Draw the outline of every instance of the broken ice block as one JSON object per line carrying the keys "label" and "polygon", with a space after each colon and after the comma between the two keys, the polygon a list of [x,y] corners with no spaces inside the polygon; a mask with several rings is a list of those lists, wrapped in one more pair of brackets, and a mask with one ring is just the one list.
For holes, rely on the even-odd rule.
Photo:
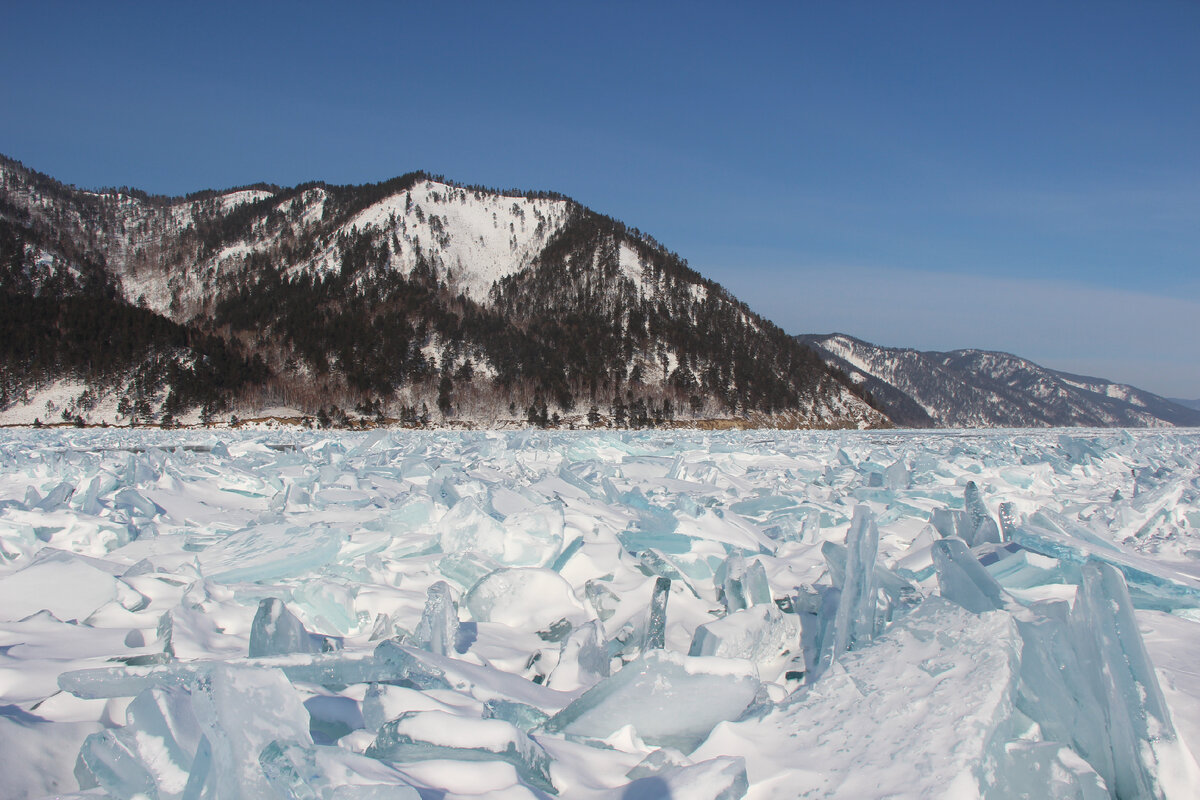
{"label": "broken ice block", "polygon": [[1200,608],[1200,580],[1160,562],[1137,553],[1122,549],[1110,543],[1100,547],[1056,528],[1038,526],[1041,514],[1034,514],[1025,525],[1015,527],[1011,539],[1021,546],[1040,554],[1058,559],[1064,567],[1083,564],[1091,559],[1111,564],[1122,572],[1137,608],[1171,611],[1182,608]]}
{"label": "broken ice block", "polygon": [[261,602],[252,623],[248,654],[252,658],[293,653],[318,653],[335,649],[335,645],[326,637],[308,632],[299,619],[290,612],[282,601],[276,598],[264,598]]}
{"label": "broken ice block", "polygon": [[898,490],[908,488],[911,482],[911,473],[902,459],[895,462],[885,469],[883,476],[883,482],[885,487],[891,490]]}
{"label": "broken ice block", "polygon": [[[919,602],[921,597],[920,589],[900,574],[876,562],[875,569],[875,579],[880,589],[884,591],[892,605],[912,606]],[[840,586],[844,583],[848,556],[847,547],[828,541],[822,544],[821,549],[833,586]]]}
{"label": "broken ice block", "polygon": [[308,747],[292,742],[275,740],[262,749],[258,759],[264,775],[274,792],[271,796],[289,800],[420,800],[420,794],[412,787],[400,782],[401,777],[397,771],[376,761],[338,747]]}
{"label": "broken ice block", "polygon": [[443,581],[437,581],[429,587],[423,613],[414,635],[414,639],[420,648],[440,655],[447,655],[454,651],[457,642],[459,627],[458,608],[448,585]]}
{"label": "broken ice block", "polygon": [[502,568],[488,575],[472,588],[466,597],[465,604],[476,621],[501,623],[518,630],[541,631],[561,619],[580,620],[586,615],[566,580],[549,568]]}
{"label": "broken ice block", "polygon": [[783,655],[798,649],[800,628],[795,615],[785,614],[773,605],[759,605],[730,614],[696,628],[689,652],[689,656],[714,656],[749,660],[762,667],[780,659]]}
{"label": "broken ice block", "polygon": [[601,625],[598,621],[593,620],[572,631],[562,644],[558,662],[547,681],[547,685],[555,690],[570,691],[591,686],[609,674],[609,656]]}
{"label": "broken ice block", "polygon": [[933,543],[933,556],[942,596],[975,613],[997,610],[1005,607],[1006,599],[1002,588],[974,556],[960,538],[950,537]]}
{"label": "broken ice block", "polygon": [[198,557],[203,573],[214,580],[222,583],[263,581],[306,573],[332,561],[347,538],[345,532],[322,524],[307,526],[270,523],[255,526],[231,534],[201,552]]}
{"label": "broken ice block", "polygon": [[202,732],[191,707],[191,693],[180,689],[153,689],[142,693],[127,707],[125,727],[101,732],[88,738],[80,752],[80,765],[99,786],[115,796],[132,796],[138,793],[165,798],[180,797],[184,792]]}
{"label": "broken ice block", "polygon": [[442,575],[454,581],[465,590],[469,589],[489,573],[501,568],[500,564],[494,560],[469,551],[448,554],[438,562],[438,569]]}
{"label": "broken ice block", "polygon": [[532,786],[552,793],[556,792],[550,777],[550,759],[545,750],[520,729],[500,719],[472,719],[441,711],[432,710],[407,712],[382,726],[374,742],[366,751],[367,756],[388,761],[400,762],[442,759],[461,761],[503,761],[512,765],[522,780]]}
{"label": "broken ice block", "polygon": [[1015,504],[1010,502],[1005,502],[1000,504],[999,509],[999,519],[1003,541],[1011,541],[1012,532],[1015,530],[1017,523],[1017,514]]}
{"label": "broken ice block", "polygon": [[[98,786],[110,795],[120,798],[131,798],[140,796],[159,797],[159,791],[155,779],[136,750],[132,737],[118,735],[120,731],[106,730],[86,737],[79,754],[79,763],[85,771],[84,775],[91,778],[91,785]],[[175,793],[166,796],[179,797],[186,782],[187,772],[181,774],[183,783]]]}
{"label": "broken ice block", "polygon": [[150,690],[137,697],[127,710],[127,726],[88,737],[80,753],[80,761],[97,784],[116,797],[145,796],[167,798],[216,797],[243,798],[266,796],[269,791],[257,762],[258,752],[276,736],[310,744],[308,714],[290,683],[279,671],[214,664],[206,673],[195,677],[189,686]]}
{"label": "broken ice block", "polygon": [[607,621],[615,612],[620,603],[620,599],[614,592],[601,582],[597,580],[588,580],[585,584],[585,591],[588,601],[592,606],[601,621]]}
{"label": "broken ice block", "polygon": [[630,723],[644,741],[655,745],[675,747],[686,752],[695,748],[719,721],[737,718],[753,700],[760,684],[749,662],[714,658],[690,657],[668,651],[657,650],[646,654],[590,689],[547,722],[545,728],[550,732],[602,740]]}
{"label": "broken ice block", "polygon": [[552,562],[562,549],[563,523],[561,506],[551,505],[512,515],[501,521],[489,514],[472,498],[467,498],[456,504],[438,523],[439,539],[443,551],[447,553],[471,551],[510,567],[541,566]]}
{"label": "broken ice block", "polygon": [[770,589],[762,562],[757,560],[748,563],[740,550],[736,550],[726,558],[716,577],[721,583],[721,595],[728,612],[738,611],[752,605],[772,602]]}
{"label": "broken ice block", "polygon": [[485,703],[482,715],[484,719],[499,719],[509,723],[527,733],[542,725],[548,720],[549,716],[543,711],[527,704],[509,700],[493,699]]}

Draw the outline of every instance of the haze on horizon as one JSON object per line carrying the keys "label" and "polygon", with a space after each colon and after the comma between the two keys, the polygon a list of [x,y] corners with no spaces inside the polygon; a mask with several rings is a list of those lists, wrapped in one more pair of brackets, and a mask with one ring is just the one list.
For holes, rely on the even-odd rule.
{"label": "haze on horizon", "polygon": [[252,183],[372,182],[420,168],[465,183],[558,191],[649,233],[791,333],[841,331],[883,345],[945,350],[969,347],[1005,350],[1053,368],[1123,381],[1166,396],[1200,398],[1200,184],[1199,5],[1184,3],[810,4],[785,9],[736,9],[716,4],[512,4],[463,8],[360,4],[350,8],[215,3],[201,6],[30,4],[7,8],[0,58],[5,74],[0,151],[64,182],[86,187],[127,185],[166,195]]}

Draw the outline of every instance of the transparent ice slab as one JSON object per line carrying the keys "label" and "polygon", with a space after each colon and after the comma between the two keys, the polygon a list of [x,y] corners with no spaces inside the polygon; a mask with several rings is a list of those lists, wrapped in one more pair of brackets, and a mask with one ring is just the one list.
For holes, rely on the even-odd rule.
{"label": "transparent ice slab", "polygon": [[547,722],[545,727],[548,732],[601,740],[630,723],[643,740],[651,744],[674,747],[686,752],[694,748],[719,721],[737,718],[753,700],[760,684],[749,662],[712,658],[689,657],[668,651],[657,650],[646,654],[590,689]]}
{"label": "transparent ice slab", "polygon": [[407,712],[383,725],[365,754],[370,757],[393,762],[405,762],[443,759],[468,762],[485,761],[503,761],[512,765],[528,785],[556,794],[550,775],[550,758],[543,748],[519,728],[501,719],[472,719],[442,711],[432,710]]}

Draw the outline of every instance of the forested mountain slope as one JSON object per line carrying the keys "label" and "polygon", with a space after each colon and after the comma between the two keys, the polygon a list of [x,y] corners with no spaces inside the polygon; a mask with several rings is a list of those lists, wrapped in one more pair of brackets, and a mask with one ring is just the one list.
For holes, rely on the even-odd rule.
{"label": "forested mountain slope", "polygon": [[862,426],[886,422],[843,375],[645,234],[555,194],[503,191],[459,185],[420,172],[363,187],[312,183],[290,188],[262,185],[167,199],[128,189],[83,192],[0,157],[0,310],[8,325],[0,350],[0,420],[36,413],[107,422],[254,413],[278,409],[433,422],[460,420],[488,424],[512,419],[552,425],[554,418],[638,426],[673,420],[740,417],[777,424]]}
{"label": "forested mountain slope", "polygon": [[897,425],[917,427],[977,427],[1116,426],[1143,427],[1200,425],[1200,412],[1128,385],[1051,370],[1007,353],[971,349],[946,352],[929,352],[879,346],[842,334],[801,336],[799,340],[815,348],[828,365],[849,375]]}

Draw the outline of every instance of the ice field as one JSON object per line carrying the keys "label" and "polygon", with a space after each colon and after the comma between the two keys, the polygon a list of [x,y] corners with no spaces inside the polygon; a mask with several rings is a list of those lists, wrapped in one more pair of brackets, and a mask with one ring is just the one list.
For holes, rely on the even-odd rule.
{"label": "ice field", "polygon": [[1188,798],[1200,791],[1200,491],[1200,431],[506,433],[72,430],[0,431],[0,797],[230,798],[679,798]]}

